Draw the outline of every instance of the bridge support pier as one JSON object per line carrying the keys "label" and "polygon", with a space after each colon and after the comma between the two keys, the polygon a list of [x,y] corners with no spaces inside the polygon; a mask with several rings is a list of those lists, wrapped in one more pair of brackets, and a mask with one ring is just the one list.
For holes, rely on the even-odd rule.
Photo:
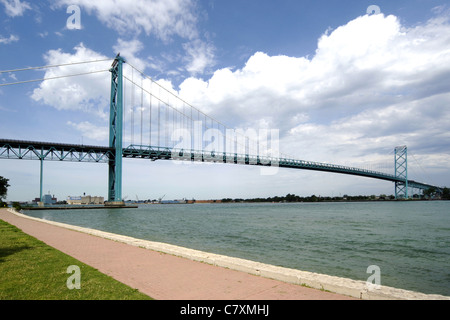
{"label": "bridge support pier", "polygon": [[40,163],[40,201],[42,204],[43,200],[43,164],[44,160],[41,156]]}

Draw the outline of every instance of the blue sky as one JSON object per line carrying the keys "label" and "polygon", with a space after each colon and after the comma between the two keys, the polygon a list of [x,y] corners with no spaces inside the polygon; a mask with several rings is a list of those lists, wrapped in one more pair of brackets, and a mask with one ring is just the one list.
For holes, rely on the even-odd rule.
{"label": "blue sky", "polygon": [[[231,0],[111,1],[63,0],[46,1],[0,0],[0,71],[69,62],[113,58],[118,51],[133,65],[178,94],[193,105],[233,128],[270,128],[280,131],[280,151],[302,159],[393,171],[393,149],[399,145],[409,145],[410,178],[442,186],[449,185],[450,123],[450,50],[450,4],[442,0],[366,1]],[[281,169],[274,175],[262,175],[258,168],[227,165],[196,165],[124,160],[123,194],[130,199],[154,199],[166,194],[168,198],[188,198],[205,199],[231,197],[265,197],[293,193],[301,195],[393,194],[393,184],[368,179],[315,172]],[[0,87],[0,138],[106,145],[109,90],[109,72],[91,76]],[[44,189],[61,199],[83,193],[107,197],[107,166],[99,164],[45,162]],[[0,175],[10,179],[9,200],[29,200],[39,195],[39,161],[0,160]],[[0,74],[0,84],[47,77],[68,70],[59,68]],[[72,5],[79,7],[81,28],[69,29],[67,8]],[[382,13],[368,15],[367,10],[370,5],[377,5]],[[96,64],[99,69],[108,69],[110,62]],[[69,70],[82,73],[86,65]]]}

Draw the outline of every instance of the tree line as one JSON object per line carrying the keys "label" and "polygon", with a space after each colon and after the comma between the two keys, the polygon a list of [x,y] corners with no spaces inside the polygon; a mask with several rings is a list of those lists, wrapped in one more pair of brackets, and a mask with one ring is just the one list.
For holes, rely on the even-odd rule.
{"label": "tree line", "polygon": [[8,206],[4,203],[2,199],[5,199],[7,195],[7,191],[9,186],[9,179],[3,178],[5,177],[0,176],[0,208]]}
{"label": "tree line", "polygon": [[[331,196],[319,196],[313,195],[304,197],[293,194],[288,194],[285,196],[278,196],[263,198],[257,198],[245,199],[239,198],[233,199],[229,198],[225,198],[221,200],[222,203],[241,202],[317,202],[360,201],[374,201],[395,200],[395,195],[385,195],[383,194],[378,196],[374,195],[361,195],[353,196],[349,195],[337,196],[329,197]],[[437,190],[430,188],[430,190],[425,190],[423,198],[428,199],[432,199],[437,197],[443,200],[450,200],[450,188],[444,188],[442,194],[438,195]],[[415,195],[414,198],[418,199],[422,198],[418,195]]]}

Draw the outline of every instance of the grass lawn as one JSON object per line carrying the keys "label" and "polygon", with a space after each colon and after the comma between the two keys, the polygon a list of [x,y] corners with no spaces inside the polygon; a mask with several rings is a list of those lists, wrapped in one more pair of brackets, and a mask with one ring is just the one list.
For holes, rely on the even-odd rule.
{"label": "grass lawn", "polygon": [[[14,226],[0,220],[0,300],[147,300],[151,298],[128,286],[69,256],[24,233]],[[67,273],[68,267],[73,265],[80,267],[80,289],[68,289],[67,282],[69,277],[77,275],[73,273]],[[75,283],[73,280],[68,282]]]}

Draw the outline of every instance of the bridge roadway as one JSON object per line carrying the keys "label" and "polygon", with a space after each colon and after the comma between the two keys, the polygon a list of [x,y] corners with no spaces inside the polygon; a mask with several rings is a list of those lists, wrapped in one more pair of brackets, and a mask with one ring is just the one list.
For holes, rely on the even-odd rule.
{"label": "bridge roadway", "polygon": [[66,144],[46,142],[26,141],[18,140],[0,139],[0,159],[46,160],[82,162],[88,162],[107,163],[111,157],[114,157],[114,149],[108,147],[70,144]]}
{"label": "bridge roadway", "polygon": [[[404,184],[405,180],[386,173],[352,167],[286,158],[265,157],[223,152],[187,150],[170,148],[135,145],[131,145],[123,150],[123,158],[134,158],[149,159],[153,161],[160,160],[177,160],[222,163],[262,166],[273,166],[283,168],[310,170],[336,173],[359,176]],[[114,148],[99,146],[94,146],[71,144],[66,144],[43,142],[0,139],[0,159],[19,159],[65,161],[84,162],[107,163],[114,157]],[[443,188],[424,183],[408,180],[408,186],[413,188],[424,189],[435,188],[440,191]]]}

